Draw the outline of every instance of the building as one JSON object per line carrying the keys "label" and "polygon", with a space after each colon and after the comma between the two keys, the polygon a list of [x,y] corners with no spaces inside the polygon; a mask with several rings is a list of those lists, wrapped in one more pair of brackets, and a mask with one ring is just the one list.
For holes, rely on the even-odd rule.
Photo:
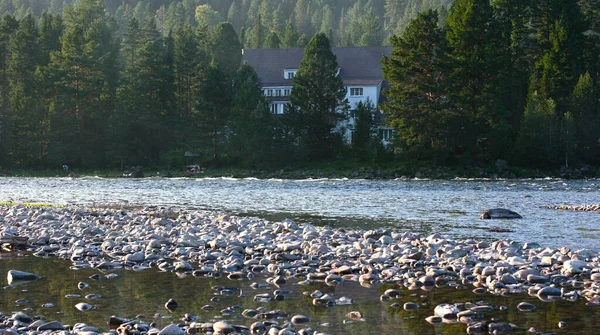
{"label": "building", "polygon": [[[382,57],[391,55],[392,47],[338,47],[331,50],[337,58],[339,69],[338,73],[346,88],[346,98],[350,105],[350,109],[354,109],[359,102],[365,102],[369,100],[377,107],[382,101],[382,88],[384,84],[381,61]],[[289,96],[293,87],[293,79],[304,56],[304,48],[289,48],[287,49],[243,49],[243,60],[253,67],[261,80],[263,92],[270,102],[270,109],[273,114],[284,114],[285,105],[289,103]],[[382,122],[379,131],[380,136],[384,142],[389,141],[393,133],[391,128],[385,127]],[[347,130],[346,139],[350,138],[354,122],[350,117],[343,128]],[[379,120],[381,115],[376,115]]]}

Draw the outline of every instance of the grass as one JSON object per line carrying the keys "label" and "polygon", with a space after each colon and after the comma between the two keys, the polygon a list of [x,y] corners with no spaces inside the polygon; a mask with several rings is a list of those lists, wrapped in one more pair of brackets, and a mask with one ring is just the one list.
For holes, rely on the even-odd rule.
{"label": "grass", "polygon": [[33,207],[40,208],[38,207],[49,208],[61,208],[65,207],[63,205],[59,205],[48,203],[40,203],[24,202],[4,201],[0,201],[0,206],[15,206],[20,205],[33,208]]}

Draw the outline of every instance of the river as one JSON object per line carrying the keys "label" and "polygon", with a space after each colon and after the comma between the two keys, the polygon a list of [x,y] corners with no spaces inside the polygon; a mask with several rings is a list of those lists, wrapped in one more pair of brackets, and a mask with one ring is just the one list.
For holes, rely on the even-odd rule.
{"label": "river", "polygon": [[[426,234],[437,232],[453,238],[509,239],[521,242],[536,242],[549,247],[578,247],[582,245],[594,249],[600,249],[600,215],[586,212],[559,211],[541,208],[545,206],[600,203],[600,180],[570,180],[548,179],[515,180],[304,180],[209,178],[185,178],[107,179],[90,177],[78,178],[22,178],[2,177],[0,181],[0,201],[87,205],[104,204],[152,205],[192,209],[214,210],[243,215],[251,215],[275,220],[285,218],[335,227],[358,227],[366,229],[384,227]],[[483,209],[497,207],[508,208],[521,214],[524,219],[492,221],[478,219]],[[501,233],[492,228],[502,228],[510,231]]]}

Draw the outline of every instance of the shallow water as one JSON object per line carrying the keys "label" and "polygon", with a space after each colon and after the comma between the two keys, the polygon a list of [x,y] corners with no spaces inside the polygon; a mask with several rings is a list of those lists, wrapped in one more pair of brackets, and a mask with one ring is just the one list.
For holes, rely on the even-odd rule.
{"label": "shallow water", "polygon": [[[216,178],[190,179],[168,179],[152,178],[139,180],[90,178],[0,178],[0,201],[10,201],[61,204],[155,205],[191,209],[217,210],[238,214],[249,214],[271,219],[291,218],[299,222],[309,222],[343,228],[356,227],[365,229],[386,226],[397,230],[424,233],[439,232],[453,238],[510,239],[522,242],[535,241],[544,246],[600,249],[600,216],[596,213],[559,211],[540,208],[547,205],[600,203],[600,181],[526,180],[461,180],[445,181],[411,180],[374,181],[358,180],[267,180]],[[402,289],[403,297],[387,302],[379,302],[380,294],[392,285],[365,288],[354,282],[347,282],[335,288],[322,285],[298,286],[293,278],[283,288],[293,291],[283,302],[255,303],[252,298],[257,293],[273,292],[277,287],[255,290],[250,288],[251,280],[231,281],[227,279],[179,278],[173,273],[162,273],[155,269],[137,272],[122,269],[115,271],[117,279],[94,281],[88,277],[99,272],[93,269],[69,270],[70,261],[0,254],[0,284],[5,287],[7,270],[14,269],[38,273],[43,279],[0,291],[0,312],[8,313],[29,308],[28,315],[43,315],[48,320],[60,320],[64,325],[82,321],[106,331],[110,315],[132,318],[139,314],[163,327],[188,313],[199,315],[203,321],[223,319],[248,326],[256,320],[243,318],[239,311],[224,317],[220,311],[236,304],[248,309],[264,306],[269,310],[281,309],[292,314],[304,314],[311,318],[310,328],[333,334],[465,334],[466,324],[428,324],[424,319],[433,314],[433,308],[440,303],[473,302],[484,301],[495,306],[508,306],[506,311],[495,310],[484,314],[486,321],[493,317],[503,322],[511,322],[519,327],[513,334],[529,334],[527,330],[534,326],[540,333],[579,334],[596,334],[600,307],[586,307],[584,298],[576,302],[560,301],[547,303],[525,295],[506,297],[473,294],[470,287],[461,289],[442,287],[430,291]],[[317,307],[301,292],[315,289],[354,299],[355,303],[347,306]],[[522,214],[523,220],[479,220],[479,214],[484,208],[507,207]],[[215,296],[214,285],[241,288],[241,296]],[[365,322],[343,323],[347,312],[357,310],[365,314]],[[411,301],[422,307],[411,312],[389,306],[394,302],[404,303]],[[519,312],[516,307],[522,300],[536,304],[537,310],[529,313]],[[171,313],[162,306],[170,298],[176,299],[182,306]],[[98,307],[86,313],[73,308],[77,302],[87,302]],[[496,233],[489,231],[490,226],[511,229],[510,233]],[[91,284],[88,289],[79,292],[77,284],[80,280]],[[83,296],[92,293],[100,294],[101,298],[87,301]],[[67,299],[65,294],[79,293],[83,298]],[[558,329],[558,321],[567,321],[567,329]],[[14,301],[26,298],[30,302],[19,306]],[[210,304],[216,308],[205,312],[201,307]],[[40,307],[46,303],[54,303],[53,309]],[[257,277],[253,280],[262,283],[266,279]]]}
{"label": "shallow water", "polygon": [[[453,238],[509,239],[521,242],[537,242],[545,246],[600,249],[600,217],[597,213],[562,211],[540,208],[546,206],[566,204],[587,204],[600,203],[600,180],[561,180],[557,179],[523,180],[379,180],[270,180],[219,178],[185,178],[107,179],[90,177],[80,178],[22,178],[0,177],[0,201],[35,202],[59,204],[106,204],[153,205],[197,209],[225,211],[230,213],[253,215],[270,219],[290,218],[300,222],[308,222],[336,227],[358,227],[366,229],[384,226],[399,230],[423,233],[439,232]],[[522,220],[479,220],[479,215],[483,209],[497,207],[512,209],[523,215]],[[492,232],[489,228],[501,228],[511,230],[505,233]]]}
{"label": "shallow water", "polygon": [[[512,323],[520,327],[511,334],[528,334],[528,330],[533,326],[541,332],[555,332],[561,334],[596,334],[600,307],[586,307],[583,299],[573,303],[565,301],[543,302],[525,295],[516,295],[509,298],[490,295],[475,295],[469,289],[457,289],[448,287],[436,288],[430,291],[401,289],[402,298],[380,303],[378,297],[385,289],[398,286],[388,285],[365,288],[354,282],[346,282],[336,287],[329,287],[323,284],[299,286],[293,279],[281,288],[293,291],[285,300],[259,303],[253,301],[253,296],[258,293],[272,292],[278,287],[272,286],[267,289],[251,289],[249,280],[237,281],[188,277],[179,279],[174,273],[162,273],[154,269],[138,272],[121,269],[113,272],[119,275],[116,279],[93,280],[87,277],[100,272],[92,269],[69,270],[70,262],[58,259],[44,259],[31,256],[17,257],[3,253],[0,262],[0,273],[4,274],[10,269],[23,269],[43,275],[42,279],[0,291],[0,312],[8,313],[30,308],[24,312],[31,316],[40,315],[49,321],[58,320],[64,324],[82,322],[108,331],[108,319],[112,314],[130,319],[142,314],[148,322],[154,321],[159,326],[164,326],[181,318],[187,313],[200,316],[203,321],[224,319],[236,324],[249,326],[256,320],[242,317],[241,310],[229,316],[222,316],[220,310],[235,305],[254,309],[263,305],[269,310],[280,309],[288,313],[306,315],[312,320],[307,326],[317,330],[333,334],[465,334],[466,324],[429,324],[424,319],[433,314],[434,306],[443,303],[468,302],[486,302],[497,307],[506,305],[507,311],[496,310],[484,313],[485,319],[490,320],[493,316],[500,321]],[[355,303],[351,305],[328,307],[315,307],[302,292],[316,289],[332,294],[337,298],[344,296],[354,299]],[[215,295],[214,285],[241,288],[241,295],[225,296]],[[345,316],[349,311],[359,311],[364,314],[365,322],[356,321],[350,324],[344,324]],[[403,303],[412,301],[421,307],[411,312],[389,306],[394,302]],[[529,301],[538,307],[534,312],[519,312],[516,307],[522,301]],[[181,304],[173,313],[162,307],[169,298],[173,298]],[[82,312],[74,308],[75,303],[86,302],[96,306],[94,310]],[[82,297],[90,293],[101,294],[100,298],[91,300]],[[77,285],[82,280],[90,285],[87,289],[79,290]],[[82,298],[66,299],[65,294],[81,294]],[[558,329],[558,321],[565,321],[569,326],[565,329]],[[30,302],[17,306],[15,300],[24,298]],[[213,311],[202,311],[204,304],[216,307]],[[41,307],[47,302],[56,306],[52,308]],[[6,286],[6,278],[1,279],[2,286]],[[221,301],[210,301],[214,296]],[[263,283],[264,279],[255,278]]]}

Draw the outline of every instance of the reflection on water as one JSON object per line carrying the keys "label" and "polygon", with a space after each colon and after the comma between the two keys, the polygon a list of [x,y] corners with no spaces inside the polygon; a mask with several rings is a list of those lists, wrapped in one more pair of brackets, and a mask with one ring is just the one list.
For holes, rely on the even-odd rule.
{"label": "reflection on water", "polygon": [[[308,326],[321,331],[334,334],[465,334],[465,324],[443,324],[431,325],[424,320],[433,313],[434,306],[442,303],[473,302],[484,301],[493,306],[507,306],[507,311],[484,312],[485,320],[489,320],[493,317],[502,322],[511,322],[519,327],[513,334],[527,334],[531,326],[542,332],[553,332],[565,334],[596,334],[600,307],[586,307],[583,300],[575,302],[559,301],[546,303],[524,295],[505,297],[489,295],[474,295],[470,289],[436,288],[428,292],[422,290],[410,291],[403,289],[401,299],[384,302],[379,302],[379,295],[388,288],[397,286],[391,284],[370,288],[361,287],[358,283],[346,282],[336,288],[323,285],[299,286],[293,278],[283,288],[293,291],[285,300],[260,303],[253,301],[253,296],[258,293],[273,292],[277,287],[255,290],[249,287],[251,281],[231,281],[227,279],[215,279],[197,278],[190,276],[180,279],[173,273],[161,273],[154,269],[138,272],[123,270],[115,271],[118,277],[114,279],[93,280],[88,277],[99,272],[91,269],[75,270],[68,269],[70,263],[59,259],[43,259],[30,256],[6,258],[4,253],[0,263],[0,274],[6,274],[9,269],[19,269],[34,272],[44,277],[40,280],[23,284],[11,289],[4,288],[0,297],[0,312],[9,313],[29,308],[26,312],[29,316],[40,315],[49,320],[58,320],[65,324],[83,322],[107,330],[109,316],[114,315],[130,318],[143,315],[146,321],[154,321],[161,327],[182,318],[186,312],[200,316],[203,321],[225,319],[237,324],[249,326],[256,320],[242,317],[240,309],[228,316],[222,316],[221,310],[234,305],[252,309],[263,306],[270,310],[280,309],[288,313],[308,315],[312,321]],[[302,291],[312,291],[316,289],[333,294],[337,298],[344,296],[354,299],[355,303],[347,306],[315,307],[309,297],[303,295]],[[220,296],[211,288],[217,285],[239,288],[239,292],[231,296]],[[366,322],[343,323],[348,312],[357,310],[364,314]],[[402,304],[409,301],[419,304],[420,308],[410,312],[389,306],[394,302]],[[516,307],[521,301],[529,301],[538,307],[534,312],[519,312]],[[73,307],[80,302],[87,302],[98,307],[94,310],[82,312]],[[170,298],[174,298],[181,306],[173,312],[166,311],[164,304]],[[91,293],[102,295],[100,299],[88,300],[82,297]],[[79,281],[89,282],[89,287],[83,290],[76,288]],[[567,321],[568,329],[558,329],[558,321]],[[64,298],[68,294],[81,294],[82,298],[72,299]],[[206,305],[212,305],[216,309],[207,312],[201,308]],[[17,305],[16,299],[28,299],[28,303]],[[46,303],[53,303],[56,307],[50,308],[41,307]],[[6,285],[6,279],[2,279],[2,286]],[[322,323],[330,323],[327,328]]]}
{"label": "reflection on water", "polygon": [[[221,178],[182,179],[150,178],[137,180],[127,179],[79,178],[14,178],[0,177],[0,201],[40,202],[59,204],[101,204],[156,205],[192,209],[215,210],[274,219],[289,218],[300,221],[346,228],[356,227],[367,228],[383,226],[426,234],[440,232],[454,238],[510,239],[522,242],[537,242],[545,246],[577,248],[582,245],[595,249],[600,249],[598,234],[589,234],[590,230],[600,226],[600,216],[587,212],[567,212],[541,208],[548,205],[600,203],[600,183],[595,180],[457,180],[444,181],[422,180],[268,180]],[[509,208],[523,215],[524,219],[513,221],[479,221],[479,215],[483,209],[497,207]]]}

